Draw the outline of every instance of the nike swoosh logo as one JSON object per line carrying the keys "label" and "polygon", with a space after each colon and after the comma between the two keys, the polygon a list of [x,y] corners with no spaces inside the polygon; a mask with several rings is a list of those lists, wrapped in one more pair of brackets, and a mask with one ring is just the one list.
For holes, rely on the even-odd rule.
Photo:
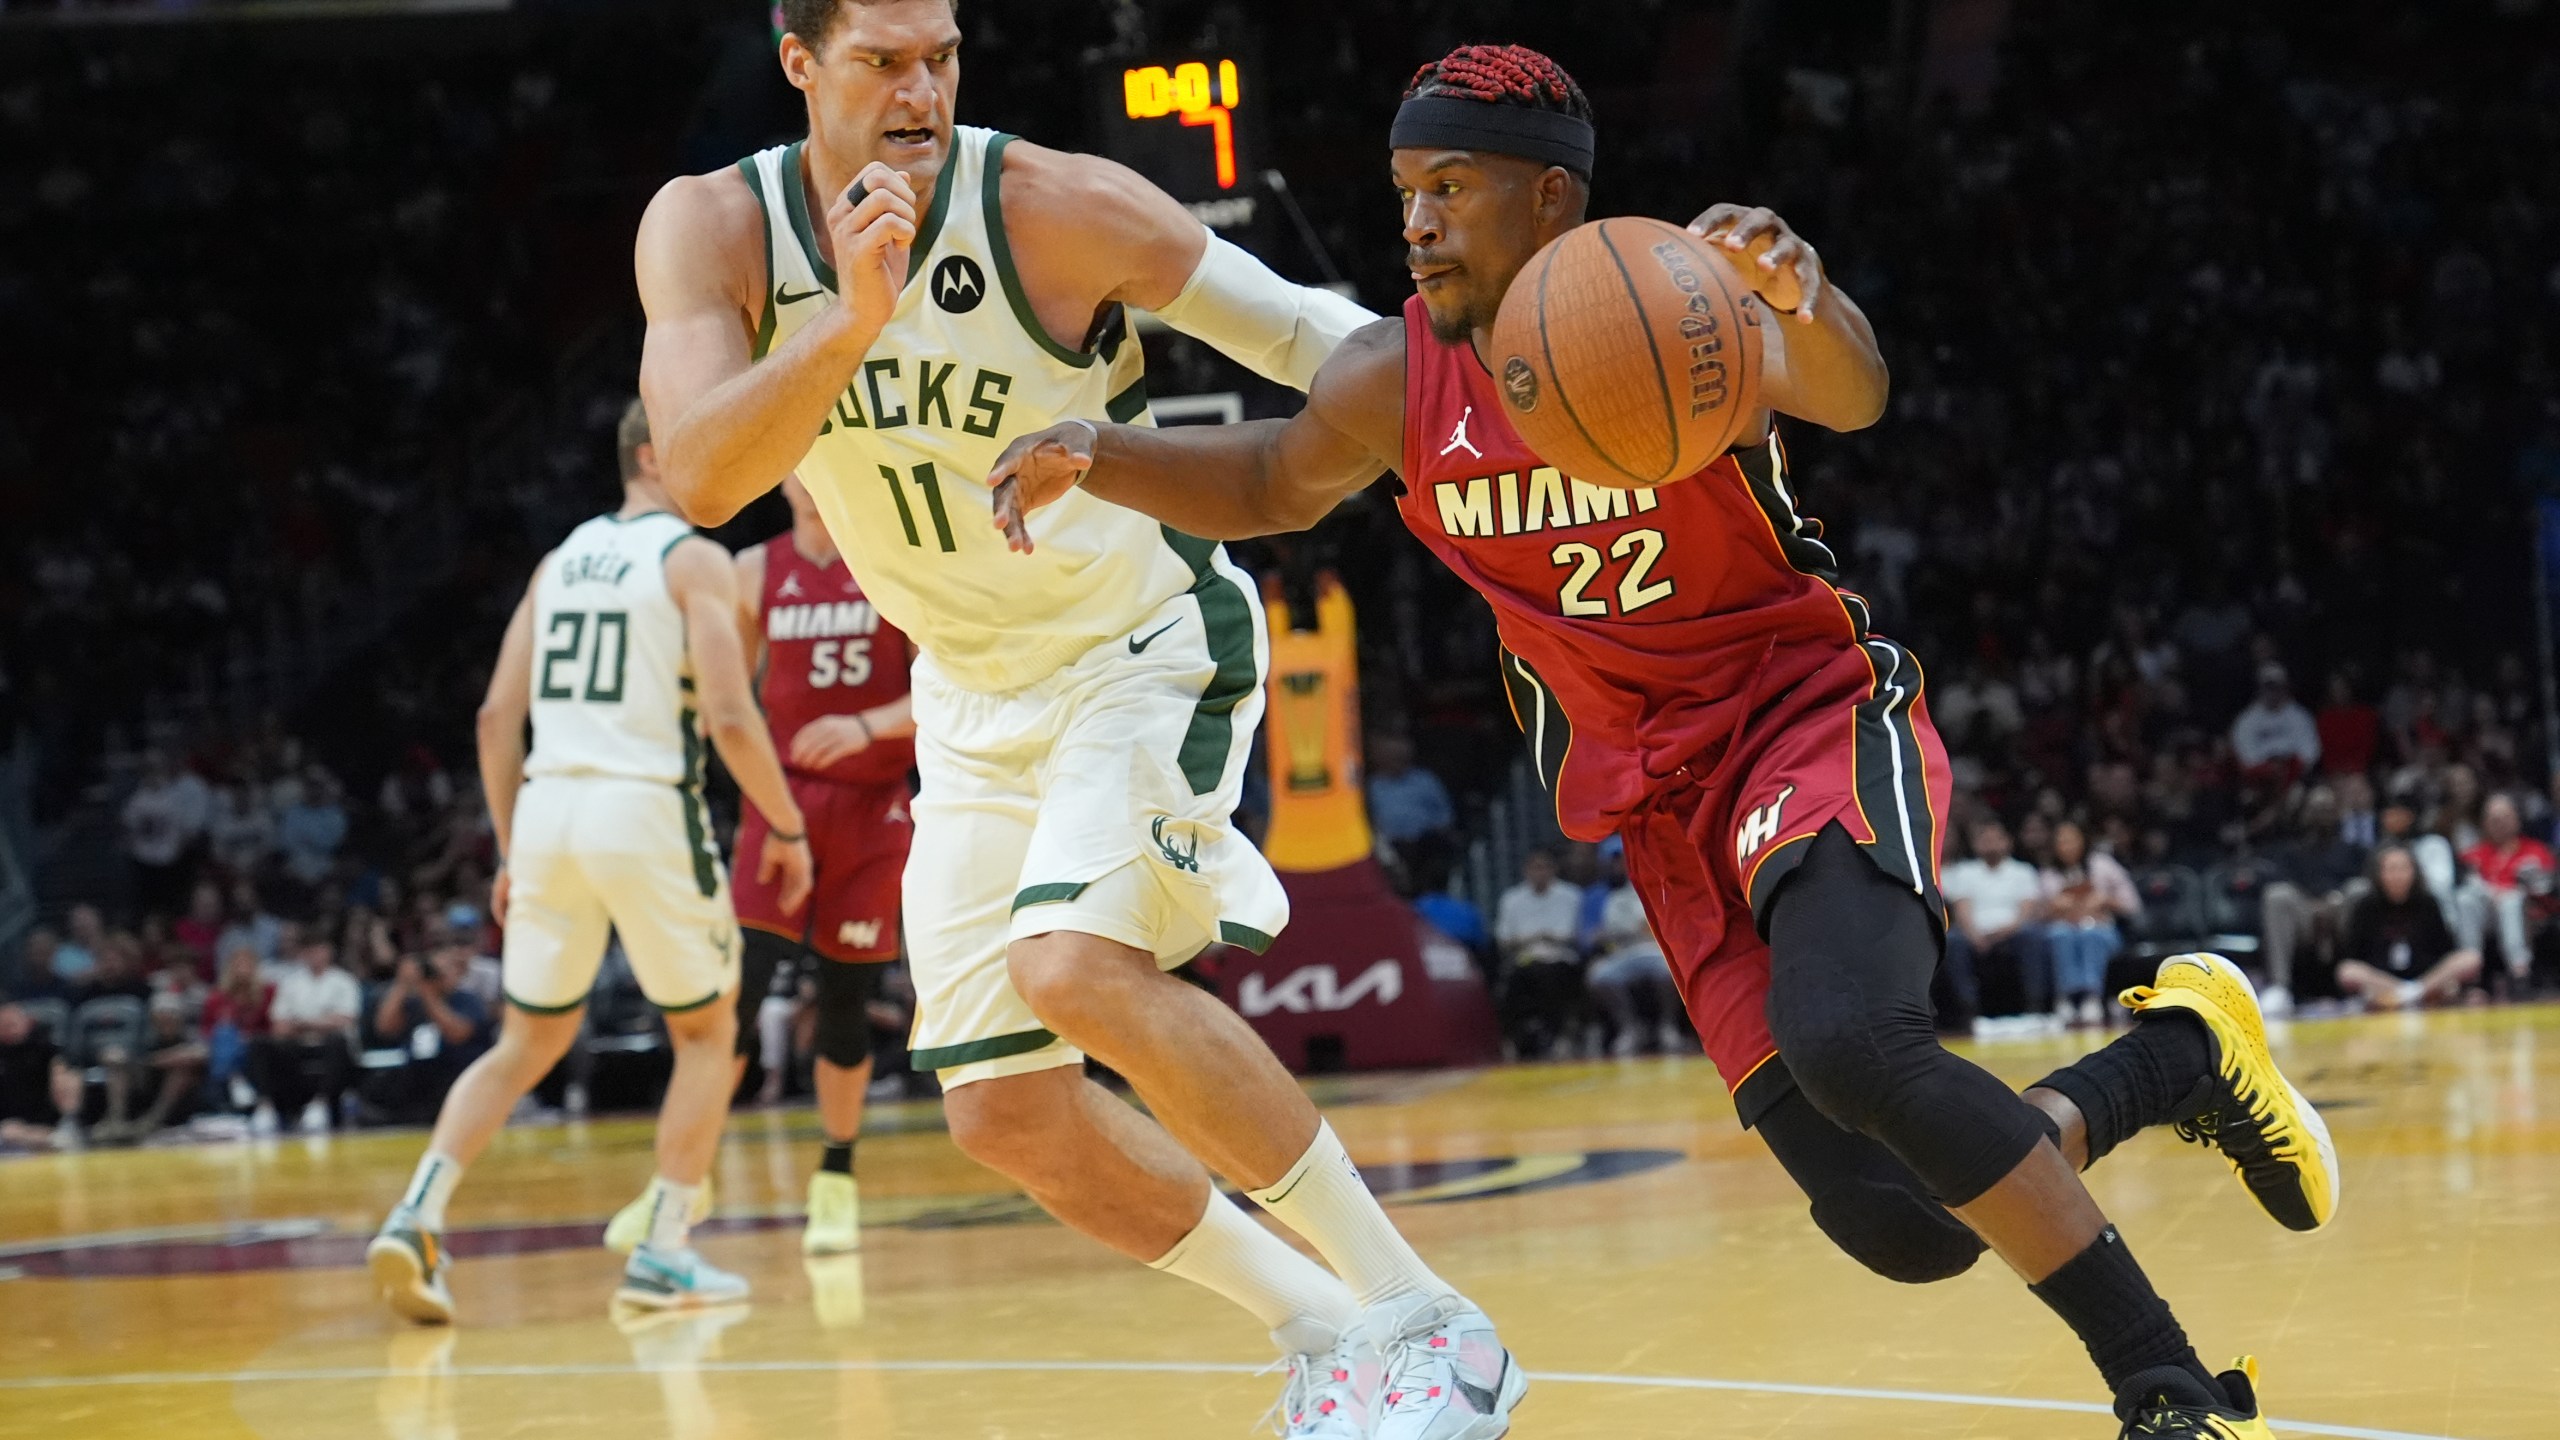
{"label": "nike swoosh logo", "polygon": [[777,306],[786,306],[815,298],[823,292],[819,290],[813,290],[796,294],[791,293],[786,285],[776,289],[775,298]]}
{"label": "nike swoosh logo", "polygon": [[[1455,1372],[1453,1366],[1452,1379],[1459,1391],[1474,1407],[1478,1414],[1491,1416],[1497,1413],[1499,1401],[1499,1388],[1502,1377],[1498,1375],[1496,1387],[1489,1389],[1476,1385]],[[1507,1351],[1504,1358],[1504,1375],[1507,1376],[1510,1361]]]}
{"label": "nike swoosh logo", "polygon": [[1142,638],[1132,637],[1129,642],[1130,653],[1134,655],[1142,653],[1155,639],[1180,623],[1176,620]]}

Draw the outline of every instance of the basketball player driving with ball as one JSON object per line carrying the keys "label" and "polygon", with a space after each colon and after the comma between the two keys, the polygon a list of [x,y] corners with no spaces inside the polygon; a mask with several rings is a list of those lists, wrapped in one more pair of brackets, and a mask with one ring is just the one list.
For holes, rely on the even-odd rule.
{"label": "basketball player driving with ball", "polygon": [[1229,539],[1303,529],[1392,469],[1406,525],[1495,608],[1506,681],[1567,834],[1623,837],[1629,871],[1737,1109],[1809,1196],[1817,1226],[1876,1273],[1914,1284],[1955,1276],[1991,1247],[2085,1343],[2130,1437],[2266,1437],[2251,1363],[2210,1371],[2080,1180],[2078,1171],[2151,1124],[2219,1147],[2258,1203],[2289,1229],[2317,1229],[2335,1212],[2339,1174],[2320,1118],[2274,1068],[2247,978],[2219,956],[2177,956],[2125,997],[2140,1022],[2113,1044],[2019,1093],[1937,1043],[1929,994],[1947,923],[1936,874],[1950,775],[1911,654],[1868,628],[1865,602],[1841,588],[1818,525],[1798,515],[1773,415],[1855,430],[1885,414],[1888,374],[1867,321],[1806,241],[1770,211],[1718,204],[1688,227],[1754,293],[1763,407],[1729,451],[1678,483],[1633,490],[1593,486],[1546,465],[1513,432],[1488,365],[1492,328],[1512,279],[1541,247],[1583,223],[1596,139],[1586,98],[1552,59],[1521,47],[1465,46],[1419,73],[1394,122],[1390,150],[1415,292],[1401,314],[1355,331],[1321,368],[1296,418],[1164,431],[1075,420],[1013,442],[996,469],[996,520],[1017,551],[1037,553],[1049,506],[1073,491],[1140,510],[1188,533]]}

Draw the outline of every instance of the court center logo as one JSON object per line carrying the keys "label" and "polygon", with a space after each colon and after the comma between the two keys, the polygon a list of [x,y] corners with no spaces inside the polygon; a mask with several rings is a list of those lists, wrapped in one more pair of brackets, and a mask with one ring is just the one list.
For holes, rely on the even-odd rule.
{"label": "court center logo", "polygon": [[965,255],[950,255],[939,262],[932,273],[930,292],[936,304],[950,314],[964,314],[974,310],[985,297],[985,279],[982,271],[975,261]]}

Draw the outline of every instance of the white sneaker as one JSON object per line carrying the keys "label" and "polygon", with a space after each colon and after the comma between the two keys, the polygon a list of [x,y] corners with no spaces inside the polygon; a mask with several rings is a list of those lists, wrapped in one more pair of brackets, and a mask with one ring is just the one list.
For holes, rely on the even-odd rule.
{"label": "white sneaker", "polygon": [[2067,995],[2055,1000],[2052,1013],[2056,1023],[2066,1027],[2073,1023],[2077,1012],[2074,1000]]}
{"label": "white sneaker", "polygon": [[280,1121],[273,1104],[262,1099],[257,1104],[250,1118],[250,1133],[259,1136],[273,1136],[280,1128]]}
{"label": "white sneaker", "polygon": [[315,1098],[307,1103],[299,1117],[298,1128],[305,1134],[324,1133],[330,1128],[329,1110],[325,1101]]}
{"label": "white sneaker", "polygon": [[440,1235],[424,1226],[414,1211],[403,1205],[390,1213],[366,1250],[367,1265],[379,1296],[398,1314],[422,1324],[450,1324],[454,1317],[454,1304],[445,1280],[447,1257]]}
{"label": "white sneaker", "polygon": [[1635,1057],[1640,1054],[1643,1036],[1635,1027],[1629,1027],[1621,1030],[1612,1043],[1609,1051],[1613,1057],[1622,1059]]}
{"label": "white sneaker", "polygon": [[2076,1023],[2083,1026],[2093,1027],[2102,1025],[2104,1018],[2101,1000],[2095,993],[2082,996],[2077,1006]]}
{"label": "white sneaker", "polygon": [[1526,1393],[1528,1379],[1499,1341],[1490,1318],[1463,1297],[1451,1296],[1390,1301],[1373,1314],[1383,1336],[1384,1377],[1372,1435],[1375,1440],[1497,1440],[1509,1431],[1511,1413]]}
{"label": "white sneaker", "polygon": [[1301,1321],[1273,1333],[1274,1340],[1290,1353],[1274,1367],[1288,1371],[1281,1398],[1266,1418],[1283,1440],[1369,1440],[1372,1411],[1382,1372],[1376,1353],[1362,1329],[1338,1337],[1323,1349],[1298,1350],[1296,1346],[1325,1344],[1321,1336],[1291,1333],[1313,1323]]}
{"label": "white sneaker", "polygon": [[619,1303],[644,1309],[663,1310],[696,1309],[744,1302],[751,1291],[746,1279],[713,1266],[691,1247],[667,1252],[645,1244],[632,1251],[614,1298]]}
{"label": "white sneaker", "polygon": [[254,1088],[244,1076],[234,1074],[227,1083],[226,1090],[233,1111],[248,1111],[264,1103],[259,1098]]}
{"label": "white sneaker", "polygon": [[1676,1056],[1692,1053],[1693,1048],[1681,1028],[1675,1023],[1664,1021],[1658,1027],[1657,1040],[1660,1054]]}
{"label": "white sneaker", "polygon": [[857,1251],[861,1248],[859,1186],[851,1176],[822,1170],[811,1176],[803,1250],[805,1255],[834,1255]]}
{"label": "white sneaker", "polygon": [[2272,984],[2259,991],[2259,1001],[2262,1014],[2271,1019],[2290,1017],[2295,1007],[2294,998],[2286,986]]}
{"label": "white sneaker", "polygon": [[590,1112],[590,1096],[586,1086],[572,1081],[565,1089],[563,1109],[569,1116],[584,1116]]}

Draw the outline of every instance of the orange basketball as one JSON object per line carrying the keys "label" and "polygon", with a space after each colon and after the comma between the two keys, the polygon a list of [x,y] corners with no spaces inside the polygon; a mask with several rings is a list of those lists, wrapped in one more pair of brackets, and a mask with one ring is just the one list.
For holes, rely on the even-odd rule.
{"label": "orange basketball", "polygon": [[1616,217],[1580,226],[1541,248],[1512,282],[1492,331],[1495,374],[1507,416],[1521,437],[1543,458],[1572,477],[1617,488],[1658,486],[1691,475],[1728,449],[1758,405],[1759,347],[1756,318],[1745,318],[1748,289],[1726,261],[1684,228],[1647,218]]}

